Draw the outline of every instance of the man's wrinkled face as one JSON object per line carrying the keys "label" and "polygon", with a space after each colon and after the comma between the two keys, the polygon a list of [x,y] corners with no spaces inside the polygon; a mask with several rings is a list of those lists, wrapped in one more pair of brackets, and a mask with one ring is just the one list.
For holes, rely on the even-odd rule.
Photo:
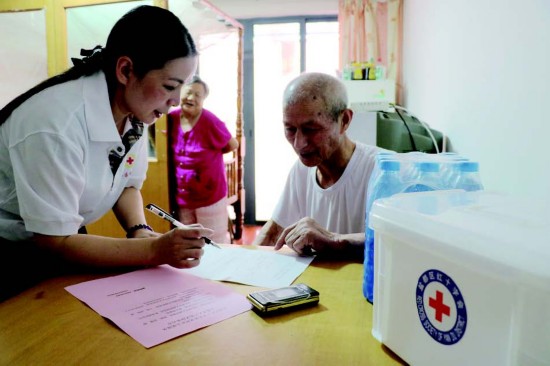
{"label": "man's wrinkled face", "polygon": [[316,166],[329,159],[338,146],[342,137],[341,121],[334,121],[325,110],[324,103],[318,99],[289,105],[283,110],[283,120],[286,140],[290,143],[304,165],[311,167]]}

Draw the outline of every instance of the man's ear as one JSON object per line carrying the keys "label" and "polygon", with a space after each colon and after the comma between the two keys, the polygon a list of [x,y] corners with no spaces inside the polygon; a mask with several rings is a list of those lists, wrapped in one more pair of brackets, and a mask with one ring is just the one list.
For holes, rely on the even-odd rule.
{"label": "man's ear", "polygon": [[128,57],[126,56],[122,56],[117,60],[116,69],[115,71],[117,80],[122,84],[125,85],[127,84],[131,74],[133,71],[133,64],[132,60]]}
{"label": "man's ear", "polygon": [[349,127],[351,123],[353,115],[353,111],[350,109],[345,109],[342,113],[340,119],[341,117],[341,131],[342,133],[346,131]]}

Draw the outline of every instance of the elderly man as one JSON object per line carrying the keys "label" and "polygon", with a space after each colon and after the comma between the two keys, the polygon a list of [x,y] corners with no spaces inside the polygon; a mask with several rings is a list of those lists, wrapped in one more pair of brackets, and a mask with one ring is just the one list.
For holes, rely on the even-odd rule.
{"label": "elderly man", "polygon": [[339,79],[323,73],[304,73],[290,82],[283,93],[283,118],[285,137],[294,149],[299,159],[291,169],[283,192],[270,220],[264,225],[253,244],[260,245],[275,245],[276,251],[285,244],[300,254],[319,253],[353,253],[362,254],[364,249],[365,231],[365,211],[367,186],[375,161],[375,155],[384,150],[352,141],[345,133],[352,120],[353,112],[347,108],[347,93],[344,85]]}

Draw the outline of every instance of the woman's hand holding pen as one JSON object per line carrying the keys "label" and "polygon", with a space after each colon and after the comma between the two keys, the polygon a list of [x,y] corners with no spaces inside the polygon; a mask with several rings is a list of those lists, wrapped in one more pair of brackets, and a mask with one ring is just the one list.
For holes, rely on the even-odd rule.
{"label": "woman's hand holding pen", "polygon": [[154,240],[151,247],[152,251],[151,265],[168,264],[176,268],[190,268],[195,267],[200,264],[200,259],[204,253],[203,248],[205,244],[203,237],[212,236],[213,230],[198,225],[187,229],[176,228],[160,236]]}

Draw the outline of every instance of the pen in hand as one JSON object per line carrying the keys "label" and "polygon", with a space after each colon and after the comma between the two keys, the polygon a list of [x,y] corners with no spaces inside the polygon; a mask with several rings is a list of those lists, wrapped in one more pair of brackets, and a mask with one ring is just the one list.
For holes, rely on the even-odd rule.
{"label": "pen in hand", "polygon": [[[189,225],[185,225],[177,220],[165,211],[153,204],[148,204],[146,207],[147,210],[169,222],[176,227],[184,229],[192,229],[193,227]],[[210,239],[206,237],[201,237],[207,244],[211,244],[217,248],[221,249],[221,247]]]}

